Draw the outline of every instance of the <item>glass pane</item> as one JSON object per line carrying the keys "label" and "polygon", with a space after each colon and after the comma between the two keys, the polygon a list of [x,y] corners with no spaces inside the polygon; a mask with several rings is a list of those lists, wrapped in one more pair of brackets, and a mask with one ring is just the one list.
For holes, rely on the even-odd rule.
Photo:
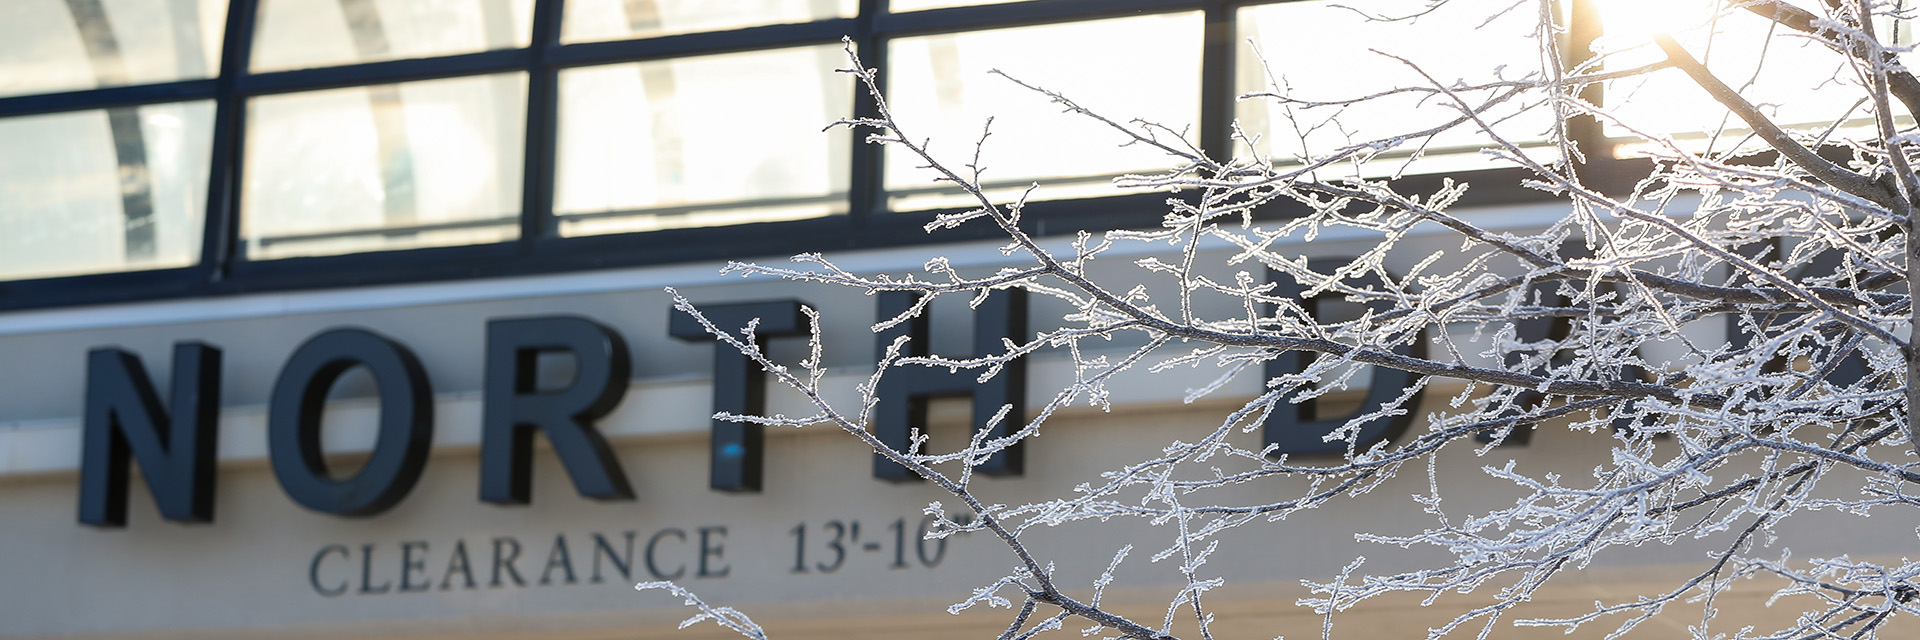
{"label": "glass pane", "polygon": [[[1352,99],[1398,87],[1430,87],[1434,84],[1410,66],[1381,52],[1413,61],[1435,80],[1453,87],[1459,82],[1474,85],[1538,74],[1541,57],[1532,34],[1536,15],[1533,10],[1510,10],[1489,22],[1489,18],[1506,7],[1472,3],[1433,4],[1424,0],[1390,0],[1357,5],[1330,0],[1247,7],[1238,13],[1239,36],[1252,40],[1261,55],[1243,48],[1237,58],[1238,94],[1270,91],[1293,99],[1323,102]],[[1341,149],[1444,124],[1461,116],[1451,101],[1426,94],[1404,94],[1347,106],[1297,106],[1262,97],[1238,101],[1235,115],[1248,134],[1262,137],[1261,151],[1282,166],[1321,157]],[[1430,138],[1413,138],[1382,154],[1361,171],[1365,176],[1491,168],[1493,160],[1477,151],[1491,145],[1490,138],[1469,123]],[[1484,113],[1483,118],[1503,137],[1548,158],[1558,155],[1543,144],[1553,123],[1550,109],[1521,109],[1538,106],[1545,94],[1522,94]],[[1364,7],[1374,17],[1412,16],[1439,7],[1414,20],[1386,21],[1369,19],[1348,6]],[[1463,91],[1458,94],[1476,107],[1495,94],[1487,91]],[[1355,173],[1351,165],[1330,167],[1319,179]],[[1410,162],[1417,148],[1423,156]]]}
{"label": "glass pane", "polygon": [[801,23],[825,19],[854,16],[857,12],[857,0],[734,0],[730,2],[715,2],[708,0],[568,0],[564,7],[561,39],[565,42],[598,41],[638,38],[694,32],[723,30],[775,24]]}
{"label": "glass pane", "polygon": [[254,99],[249,103],[241,230],[248,258],[259,259],[507,241],[518,236],[527,84],[522,74],[502,74],[269,96]]}
{"label": "glass pane", "polygon": [[[1610,70],[1621,70],[1666,60],[1663,52],[1650,42],[1654,30],[1667,30],[1722,80],[1780,125],[1805,131],[1823,129],[1837,121],[1853,120],[1853,126],[1870,127],[1868,107],[1855,102],[1869,96],[1847,59],[1813,40],[1740,8],[1716,13],[1717,4],[1698,0],[1667,0],[1655,10],[1644,0],[1618,0],[1600,5],[1605,36],[1595,43]],[[1627,137],[1635,131],[1652,136],[1672,135],[1694,151],[1729,150],[1744,139],[1748,128],[1679,70],[1667,70],[1606,85],[1603,101],[1615,119],[1604,120],[1608,136]],[[1892,24],[1879,24],[1878,34],[1910,33],[1911,26],[1897,32]],[[1616,150],[1622,155],[1635,155],[1638,150],[1626,146]],[[1720,131],[1718,144],[1708,139]]]}
{"label": "glass pane", "polygon": [[[1022,81],[1060,93],[1095,112],[1123,123],[1139,119],[1195,135],[1198,121],[1202,20],[1200,13],[1182,13],[898,39],[890,44],[888,91],[893,110],[906,135],[914,140],[932,139],[930,151],[955,171],[970,163],[989,116],[993,127],[981,156],[984,183],[1022,190],[1035,179],[1043,184],[1038,199],[1115,193],[1110,176],[1129,172],[1162,170],[1178,165],[1176,159],[1142,145],[1122,146],[1130,138],[1092,119],[1064,112],[1046,96],[987,72],[997,68]],[[935,174],[902,149],[887,149],[885,184],[895,210],[913,210],[970,204],[955,189],[935,184]]]}
{"label": "glass pane", "polygon": [[210,158],[213,103],[200,101],[0,119],[0,189],[0,278],[13,279],[188,266],[199,261]]}
{"label": "glass pane", "polygon": [[529,46],[533,0],[261,0],[251,64],[254,71],[271,71],[467,53]]}
{"label": "glass pane", "polygon": [[851,113],[852,78],[832,70],[847,64],[838,44],[812,47],[569,69],[559,75],[560,111],[555,206],[565,236],[812,218],[845,211],[851,141],[844,127],[823,131],[825,125]]}
{"label": "glass pane", "polygon": [[227,0],[0,0],[0,70],[0,96],[40,93],[207,78],[217,74]]}

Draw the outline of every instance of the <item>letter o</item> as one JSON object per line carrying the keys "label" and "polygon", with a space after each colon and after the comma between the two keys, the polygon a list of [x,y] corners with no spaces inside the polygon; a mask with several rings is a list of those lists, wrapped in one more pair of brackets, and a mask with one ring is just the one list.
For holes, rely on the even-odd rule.
{"label": "letter o", "polygon": [[[371,516],[394,506],[409,492],[421,474],[431,445],[433,400],[425,371],[415,356],[400,343],[363,329],[347,328],[324,331],[303,343],[283,367],[271,393],[268,419],[270,464],[285,493],[298,504],[316,511],[345,516]],[[321,421],[327,394],[339,377],[354,366],[366,366],[375,380],[379,398],[378,434],[371,456],[363,468],[351,477],[336,480],[329,475],[321,448]]]}

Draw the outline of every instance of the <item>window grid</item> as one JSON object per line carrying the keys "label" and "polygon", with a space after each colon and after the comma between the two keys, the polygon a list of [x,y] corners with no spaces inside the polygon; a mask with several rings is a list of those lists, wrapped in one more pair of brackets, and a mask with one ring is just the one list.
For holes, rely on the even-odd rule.
{"label": "window grid", "polygon": [[[857,17],[625,40],[562,44],[562,0],[535,0],[528,48],[259,73],[249,72],[259,0],[231,0],[215,78],[0,98],[0,117],[209,99],[215,103],[211,167],[200,259],[191,267],[0,282],[0,310],[322,287],[548,273],[598,267],[628,266],[990,238],[999,232],[984,225],[971,225],[930,237],[919,229],[932,213],[887,211],[879,149],[854,137],[846,215],[786,222],[561,238],[553,212],[558,72],[572,67],[837,43],[845,34],[870,68],[887,69],[886,42],[895,38],[1174,12],[1202,12],[1203,26],[1198,134],[1201,146],[1219,155],[1230,149],[1237,9],[1288,0],[1044,0],[888,13],[885,0],[859,0]],[[517,239],[512,242],[250,261],[242,254],[238,227],[248,99],[268,95],[489,74],[524,73],[527,83],[522,191]],[[1137,194],[1047,202],[1022,218],[1031,233],[1047,235],[1114,226],[1150,226],[1160,221],[1165,194]],[[1542,196],[1495,170],[1468,196],[1480,204],[1536,200]],[[1580,21],[1577,7],[1572,51],[1585,51],[1595,28]],[[852,101],[856,118],[876,115],[861,86]],[[1412,176],[1403,180],[1410,189],[1438,183],[1443,176]],[[1596,130],[1576,132],[1591,150],[1603,142]],[[1621,167],[1595,167],[1595,173],[1617,173]],[[1294,214],[1276,209],[1267,215]]]}

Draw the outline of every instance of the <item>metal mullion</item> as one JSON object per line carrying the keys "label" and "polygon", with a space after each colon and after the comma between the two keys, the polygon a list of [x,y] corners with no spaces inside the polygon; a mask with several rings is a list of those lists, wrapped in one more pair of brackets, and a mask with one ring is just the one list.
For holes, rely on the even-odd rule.
{"label": "metal mullion", "polygon": [[0,293],[0,312],[93,304],[106,304],[142,300],[183,297],[205,292],[204,284],[192,280],[186,269],[161,269],[111,272],[7,281],[4,293]]}
{"label": "metal mullion", "polygon": [[522,197],[518,251],[523,258],[536,252],[554,224],[552,213],[552,185],[556,183],[557,107],[557,66],[550,61],[559,50],[564,0],[536,0],[532,27],[533,32],[526,62],[527,84],[526,132],[524,138]]}
{"label": "metal mullion", "polygon": [[[851,166],[848,188],[848,224],[856,232],[871,223],[874,216],[885,212],[887,207],[883,176],[883,145],[867,143],[865,133],[856,128],[849,137]],[[884,95],[887,70],[886,41],[876,34],[875,24],[887,14],[887,0],[860,0],[857,21],[851,39],[863,67],[880,70],[875,82],[876,89]],[[864,84],[856,80],[853,84],[853,118],[859,120],[879,118],[878,106]]]}
{"label": "metal mullion", "polygon": [[462,245],[421,247],[318,256],[295,256],[243,262],[234,265],[232,278],[209,289],[206,293],[228,294],[346,286],[368,286],[388,284],[455,280],[530,273],[514,255],[515,248],[506,242]]}
{"label": "metal mullion", "polygon": [[[556,239],[552,207],[557,135],[557,72],[566,67],[822,44],[851,33],[866,66],[885,70],[891,38],[1186,11],[1204,11],[1206,23],[1202,57],[1200,143],[1218,159],[1230,155],[1237,8],[1296,0],[1046,0],[890,14],[885,0],[860,0],[858,17],[611,42],[562,44],[559,37],[563,0],[536,0],[529,48],[257,74],[247,73],[259,0],[231,0],[216,78],[0,98],[0,116],[208,99],[216,103],[204,234],[199,264],[185,269],[115,273],[9,282],[0,310],[371,283],[410,282],[550,273],[614,266],[637,266],[829,248],[880,248],[990,238],[997,230],[971,227],[933,237],[915,233],[928,211],[888,215],[881,148],[850,136],[848,216],[728,227]],[[518,242],[369,252],[337,256],[244,262],[239,250],[247,98],[253,95],[507,72],[528,74],[520,228]],[[1052,235],[1084,229],[1154,225],[1164,211],[1165,193],[1057,200],[1022,221],[1032,234]],[[1520,171],[1492,170],[1463,174],[1490,181],[1467,195],[1463,206],[1540,200],[1544,195],[1519,187]],[[1616,174],[1624,165],[1602,152],[1597,127],[1579,137],[1591,158],[1587,172]],[[878,115],[864,87],[855,86],[854,116]],[[1409,177],[1396,183],[1418,191],[1457,173]],[[1580,22],[1575,11],[1575,38],[1598,29]]]}
{"label": "metal mullion", "polygon": [[236,89],[249,64],[253,30],[259,0],[231,0],[223,34],[219,74],[217,78],[216,107],[211,153],[202,245],[198,269],[203,283],[217,283],[227,278],[239,227],[239,208],[245,135],[245,99]]}
{"label": "metal mullion", "polygon": [[686,57],[753,50],[776,49],[836,42],[850,32],[858,32],[860,19],[836,18],[805,23],[760,26],[726,31],[680,34],[625,40],[563,44],[548,53],[546,61],[557,66],[577,66]]}
{"label": "metal mullion", "polygon": [[239,78],[236,91],[250,96],[356,86],[374,85],[525,70],[529,67],[532,54],[530,49],[506,49],[439,57],[372,62],[342,66],[282,71],[245,75]]}
{"label": "metal mullion", "polygon": [[876,35],[887,38],[941,33],[951,33],[1152,14],[1199,10],[1213,2],[1197,0],[1035,0],[1026,2],[945,8],[884,15],[874,25]]}
{"label": "metal mullion", "polygon": [[144,85],[126,86],[0,98],[0,117],[8,117],[116,107],[210,99],[218,96],[218,81],[211,79],[204,79]]}
{"label": "metal mullion", "polygon": [[1201,146],[1214,161],[1229,162],[1233,155],[1232,129],[1230,125],[1234,118],[1234,88],[1237,36],[1237,7],[1224,0],[1209,0],[1204,7],[1199,135]]}
{"label": "metal mullion", "polygon": [[[1599,119],[1590,115],[1578,115],[1565,122],[1566,132],[1586,161],[1577,163],[1575,158],[1564,159],[1580,178],[1594,177],[1609,187],[1618,188],[1613,178],[1622,164],[1613,160],[1614,150]],[[1596,0],[1568,0],[1568,27],[1565,44],[1562,48],[1562,69],[1569,72],[1598,55],[1592,52],[1592,43],[1602,35],[1602,24]],[[1597,106],[1605,106],[1603,87],[1596,83],[1584,88],[1578,97]]]}

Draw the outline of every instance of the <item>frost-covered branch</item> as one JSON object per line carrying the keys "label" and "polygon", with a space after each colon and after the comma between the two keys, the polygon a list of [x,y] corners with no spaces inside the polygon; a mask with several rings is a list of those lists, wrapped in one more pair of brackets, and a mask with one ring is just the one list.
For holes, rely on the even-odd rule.
{"label": "frost-covered branch", "polygon": [[[874,325],[876,332],[914,318],[943,295],[979,302],[991,293],[1021,289],[1053,311],[990,353],[907,355],[905,338],[892,343],[850,405],[836,406],[822,389],[820,313],[809,308],[811,357],[796,370],[772,360],[734,327],[715,327],[682,297],[675,304],[809,402],[809,416],[724,416],[785,428],[832,425],[956,498],[956,515],[934,503],[935,536],[986,531],[1013,560],[1014,571],[972,591],[953,611],[983,604],[1012,612],[999,639],[1033,638],[1079,622],[1128,638],[1213,637],[1231,532],[1305,518],[1340,500],[1405,508],[1407,530],[1358,532],[1356,541],[1417,550],[1425,560],[1415,569],[1376,569],[1362,558],[1307,584],[1326,629],[1355,605],[1399,593],[1452,608],[1428,636],[1487,635],[1502,624],[1611,628],[1610,638],[1692,606],[1694,637],[1723,637],[1714,602],[1741,584],[1767,584],[1777,605],[1805,612],[1783,627],[1739,631],[1747,638],[1872,637],[1918,613],[1920,563],[1791,555],[1777,539],[1787,523],[1842,514],[1912,522],[1920,509],[1917,441],[1920,316],[1908,286],[1920,276],[1912,114],[1920,88],[1878,26],[1912,18],[1902,5],[1852,0],[1812,8],[1758,0],[1722,4],[1703,30],[1652,36],[1633,63],[1617,49],[1563,63],[1561,13],[1548,1],[1487,9],[1503,15],[1538,8],[1538,62],[1463,78],[1441,76],[1417,57],[1394,57],[1424,82],[1307,100],[1280,82],[1243,99],[1273,101],[1287,117],[1415,101],[1443,115],[1290,154],[1235,126],[1240,157],[1201,148],[1182,127],[1111,116],[1065,92],[1003,76],[1064,113],[1121,135],[1124,145],[1162,152],[1169,170],[1116,177],[1117,185],[1168,194],[1160,227],[1083,233],[1060,245],[1038,239],[1022,217],[1049,204],[1001,197],[982,181],[994,138],[979,136],[965,158],[942,158],[896,118],[874,71],[847,52],[876,115],[839,122],[912,159],[969,203],[926,224],[928,233],[988,224],[1004,237],[1009,266],[964,269],[935,257],[918,273],[863,273],[810,253],[787,265],[731,264],[727,270],[872,293],[906,291],[922,296],[908,311]],[[1008,506],[972,480],[975,467],[1082,408],[1108,410],[1118,379],[1193,374],[1185,399],[1224,398],[1234,405],[1196,425],[1170,426],[1163,440],[1060,496]],[[881,381],[907,367],[942,367],[990,380],[1019,360],[1063,361],[1072,378],[1025,416],[979,416],[1022,426],[998,437],[983,429],[956,454],[891,448],[866,430]],[[1132,547],[1118,542],[1103,574],[1066,576],[1030,539],[1049,526],[1137,521],[1159,533],[1149,557],[1176,565],[1158,626],[1119,614],[1102,599]],[[1717,40],[1721,23],[1753,28],[1762,46],[1810,39],[1845,62],[1822,87],[1851,94],[1804,126],[1715,65],[1720,51],[1747,41]],[[1684,579],[1566,616],[1527,612],[1565,574],[1642,548],[1689,544],[1703,549]],[[1619,103],[1581,98],[1589,85],[1614,95],[1650,79],[1681,79],[1705,92],[1717,114],[1745,131],[1663,132]],[[1561,213],[1525,227],[1496,223],[1466,205],[1471,181],[1518,175]],[[1503,171],[1414,183],[1397,179],[1462,138]],[[1652,172],[1628,187],[1594,184],[1575,171],[1637,148],[1652,157]],[[1510,448],[1551,430],[1542,440],[1596,461],[1590,469],[1535,469],[1509,459]],[[1332,232],[1363,239],[1355,256],[1306,258],[1299,248]],[[1479,467],[1478,501],[1451,498],[1438,470]],[[1297,404],[1365,395],[1359,410],[1325,420]],[[1406,373],[1392,393],[1355,394],[1365,370]],[[1617,137],[1601,150],[1568,132],[1579,117]],[[1517,129],[1515,111],[1552,113],[1550,128]],[[1419,480],[1427,481],[1409,500],[1378,489]],[[1805,53],[1783,46],[1755,59],[1778,60]],[[1069,597],[1069,586],[1092,585],[1092,599]]]}

